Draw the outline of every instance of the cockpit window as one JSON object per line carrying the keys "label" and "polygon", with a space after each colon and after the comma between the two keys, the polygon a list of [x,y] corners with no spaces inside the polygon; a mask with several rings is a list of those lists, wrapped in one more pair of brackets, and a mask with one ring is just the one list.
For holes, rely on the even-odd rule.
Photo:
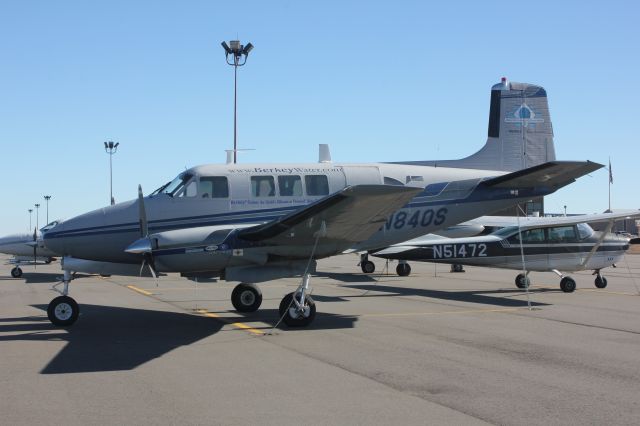
{"label": "cockpit window", "polygon": [[490,235],[494,235],[502,238],[507,237],[514,233],[515,232],[517,232],[518,228],[517,226],[509,226],[504,228],[503,228],[496,231],[492,234]]}
{"label": "cockpit window", "polygon": [[[193,175],[189,173],[182,173],[172,181],[155,191],[153,194],[162,193],[167,194],[171,196],[181,195],[180,192],[185,186],[193,177]],[[192,195],[187,194],[188,197]]]}
{"label": "cockpit window", "polygon": [[594,233],[594,231],[588,224],[584,223],[579,223],[581,224],[577,224],[578,233],[579,237],[581,240],[589,237]]}
{"label": "cockpit window", "polygon": [[538,228],[534,229],[524,230],[519,233],[515,234],[507,240],[513,244],[520,244],[520,234],[522,237],[522,244],[540,244],[545,242],[545,232],[544,228]]}
{"label": "cockpit window", "polygon": [[46,225],[39,230],[43,233],[48,231],[60,223],[56,220]]}

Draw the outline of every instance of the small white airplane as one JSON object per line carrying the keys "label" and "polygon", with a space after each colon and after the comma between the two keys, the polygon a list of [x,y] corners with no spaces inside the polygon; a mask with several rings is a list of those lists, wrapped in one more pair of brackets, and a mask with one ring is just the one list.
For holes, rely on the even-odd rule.
{"label": "small white airplane", "polygon": [[546,195],[603,166],[589,161],[556,161],[546,91],[540,86],[503,80],[492,87],[488,137],[485,146],[474,155],[460,160],[392,163],[340,164],[326,161],[312,164],[233,164],[197,166],[185,171],[144,198],[139,188],[138,199],[106,207],[66,220],[44,235],[47,248],[64,255],[61,263],[64,273],[62,294],[49,304],[48,315],[53,324],[64,326],[74,324],[80,307],[67,295],[72,271],[119,275],[138,275],[143,269],[154,276],[159,272],[175,272],[190,278],[211,277],[240,282],[231,294],[232,305],[239,311],[250,312],[258,309],[262,301],[261,291],[254,283],[290,276],[302,276],[300,287],[282,299],[279,312],[288,326],[306,326],[315,318],[315,304],[309,294],[309,277],[315,270],[315,260],[347,252],[358,252],[378,249],[456,224],[537,197]]}
{"label": "small white airplane", "polygon": [[14,256],[8,263],[16,266],[11,271],[11,276],[15,278],[20,278],[23,273],[20,265],[29,265],[48,264],[60,256],[46,247],[42,237],[43,233],[57,225],[61,221],[54,221],[41,228],[39,232],[35,229],[33,234],[14,234],[3,237],[0,237],[0,253],[7,254]]}
{"label": "small white airplane", "polygon": [[[560,288],[565,292],[573,292],[576,287],[575,280],[559,271],[571,272],[585,270],[594,270],[596,288],[605,288],[608,280],[601,274],[601,270],[620,261],[629,247],[630,239],[610,232],[615,221],[630,218],[640,218],[640,210],[631,210],[624,212],[608,213],[565,217],[485,218],[485,222],[504,227],[488,235],[462,238],[446,238],[434,236],[423,237],[390,246],[384,249],[370,252],[373,256],[400,261],[396,269],[397,273],[402,276],[408,276],[411,270],[408,260],[453,264],[459,264],[521,270],[526,272],[517,275],[515,282],[518,288],[524,288],[531,282],[528,276],[531,271],[544,272],[553,272],[561,277]],[[605,231],[594,231],[587,223],[607,222]]]}

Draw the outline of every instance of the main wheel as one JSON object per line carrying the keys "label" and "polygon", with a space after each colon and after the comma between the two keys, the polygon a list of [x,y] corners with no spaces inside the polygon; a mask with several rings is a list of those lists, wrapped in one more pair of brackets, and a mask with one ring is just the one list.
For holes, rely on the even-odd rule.
{"label": "main wheel", "polygon": [[75,300],[68,296],[58,296],[49,303],[47,311],[48,317],[52,324],[63,327],[72,325],[77,319],[79,315],[79,307]]}
{"label": "main wheel", "polygon": [[526,275],[521,273],[516,276],[515,281],[516,286],[521,289],[527,288],[530,284],[530,280],[529,279]]}
{"label": "main wheel", "polygon": [[462,264],[452,264],[451,267],[451,272],[458,273],[464,272],[464,269]]}
{"label": "main wheel", "polygon": [[606,278],[601,276],[597,276],[595,279],[595,286],[598,288],[605,288],[607,285],[607,280]]}
{"label": "main wheel", "polygon": [[569,293],[575,291],[576,287],[576,283],[575,282],[572,278],[568,277],[565,277],[561,279],[560,283],[560,287],[563,292]]}
{"label": "main wheel", "polygon": [[411,272],[411,267],[409,264],[405,263],[401,263],[397,265],[396,270],[397,274],[400,276],[409,276]]}
{"label": "main wheel", "polygon": [[20,278],[22,275],[23,271],[18,267],[13,267],[15,268],[11,269],[11,276],[14,278]]}
{"label": "main wheel", "polygon": [[282,300],[279,306],[279,313],[285,323],[290,327],[305,327],[312,323],[316,315],[316,310],[315,303],[310,296],[305,296],[305,303],[302,311],[298,311],[297,307],[293,301],[294,293],[288,293]]}
{"label": "main wheel", "polygon": [[238,284],[232,292],[231,299],[233,306],[240,312],[255,312],[260,306],[262,302],[262,294],[259,288],[254,284]]}
{"label": "main wheel", "polygon": [[360,265],[363,273],[371,274],[372,273],[375,271],[375,264],[371,261],[365,260],[367,261],[362,261]]}

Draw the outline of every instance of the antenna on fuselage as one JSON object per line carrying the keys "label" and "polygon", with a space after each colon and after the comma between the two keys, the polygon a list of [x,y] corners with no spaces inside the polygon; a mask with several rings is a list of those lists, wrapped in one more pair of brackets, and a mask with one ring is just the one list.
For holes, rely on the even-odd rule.
{"label": "antenna on fuselage", "polygon": [[331,161],[331,156],[329,146],[328,144],[319,144],[319,158],[318,162],[321,163],[330,163]]}

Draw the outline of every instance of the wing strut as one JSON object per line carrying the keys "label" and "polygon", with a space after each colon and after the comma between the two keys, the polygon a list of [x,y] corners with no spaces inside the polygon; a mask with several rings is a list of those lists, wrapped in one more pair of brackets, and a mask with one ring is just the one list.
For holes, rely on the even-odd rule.
{"label": "wing strut", "polygon": [[598,240],[582,263],[583,269],[597,251],[606,237],[610,232],[614,224],[614,219],[609,220],[605,229],[601,234]]}

